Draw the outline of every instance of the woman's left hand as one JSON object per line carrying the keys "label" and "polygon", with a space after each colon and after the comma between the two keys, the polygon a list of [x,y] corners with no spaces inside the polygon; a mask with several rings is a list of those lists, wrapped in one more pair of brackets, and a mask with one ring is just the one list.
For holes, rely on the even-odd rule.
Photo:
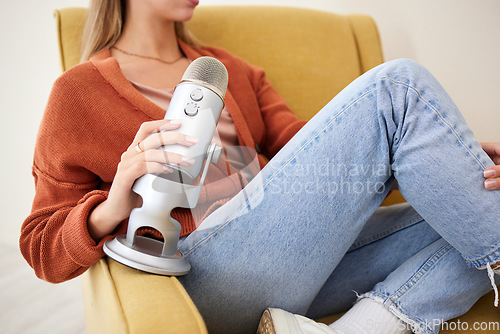
{"label": "woman's left hand", "polygon": [[500,143],[495,143],[490,142],[486,143],[481,143],[483,149],[490,157],[496,165],[485,169],[484,176],[486,179],[484,183],[485,188],[489,190],[500,190]]}

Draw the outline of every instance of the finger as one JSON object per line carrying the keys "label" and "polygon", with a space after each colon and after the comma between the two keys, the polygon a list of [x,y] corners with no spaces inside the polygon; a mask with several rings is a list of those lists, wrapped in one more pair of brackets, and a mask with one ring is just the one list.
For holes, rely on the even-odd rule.
{"label": "finger", "polygon": [[123,171],[131,170],[132,175],[136,176],[140,174],[141,175],[149,172],[145,165],[152,164],[158,164],[160,165],[173,164],[186,167],[192,165],[195,161],[194,159],[185,157],[179,154],[160,150],[147,150],[140,154],[127,152],[122,155],[122,159],[119,165],[119,169]]}
{"label": "finger", "polygon": [[489,167],[485,169],[483,173],[485,178],[489,179],[490,178],[500,177],[500,165],[496,165],[496,166]]}
{"label": "finger", "polygon": [[486,179],[484,183],[485,188],[489,190],[496,190],[500,189],[500,166],[498,165],[496,166],[490,167],[484,170],[484,176]]}
{"label": "finger", "polygon": [[152,134],[167,130],[173,130],[179,128],[182,122],[183,121],[175,119],[173,120],[161,120],[146,122],[142,124],[137,132],[135,137],[130,147],[135,147],[139,143],[145,139]]}
{"label": "finger", "polygon": [[169,174],[174,172],[173,168],[169,166],[163,164],[152,162],[146,162],[145,165],[146,169],[146,173],[143,174]]}
{"label": "finger", "polygon": [[117,172],[115,178],[114,183],[119,182],[123,187],[127,187],[131,188],[134,182],[140,177],[146,174],[158,174],[171,173],[173,172],[173,168],[162,163],[157,162],[153,161],[148,161],[144,160],[144,154],[140,154],[133,157],[133,158],[123,161],[118,164]]}
{"label": "finger", "polygon": [[152,162],[143,162],[131,166],[122,173],[124,178],[124,179],[128,180],[131,185],[139,178],[146,174],[167,174],[173,172],[173,168],[160,163]]}
{"label": "finger", "polygon": [[489,178],[491,179],[487,179],[484,183],[484,187],[488,190],[499,190],[500,188],[500,178]]}
{"label": "finger", "polygon": [[196,138],[177,132],[167,131],[156,133],[152,134],[140,142],[140,148],[144,151],[158,148],[162,146],[169,145],[178,144],[186,146],[192,146],[196,144],[199,140]]}
{"label": "finger", "polygon": [[133,175],[137,175],[139,173],[144,173],[145,168],[140,168],[140,164],[148,163],[169,164],[174,164],[182,166],[189,166],[193,164],[196,160],[189,158],[185,157],[179,154],[159,149],[151,149],[138,151],[134,148],[130,147],[129,149],[122,154],[120,162],[118,166],[121,170],[126,170],[132,167],[130,166],[136,166],[133,168],[139,168],[136,172],[133,173]]}
{"label": "finger", "polygon": [[185,157],[179,154],[161,150],[149,150],[144,152],[143,157],[145,162],[151,162],[163,164],[174,164],[182,166],[188,166],[192,165],[195,161],[194,159]]}

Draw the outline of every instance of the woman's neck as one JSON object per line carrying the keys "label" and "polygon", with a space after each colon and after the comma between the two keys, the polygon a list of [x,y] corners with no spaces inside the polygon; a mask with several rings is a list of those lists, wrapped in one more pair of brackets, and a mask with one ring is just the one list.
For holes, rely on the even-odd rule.
{"label": "woman's neck", "polygon": [[189,64],[189,60],[182,55],[184,55],[178,43],[174,22],[165,20],[153,20],[146,17],[142,17],[136,12],[134,16],[126,18],[124,27],[121,36],[115,44],[115,48],[111,48],[111,55],[119,62],[122,73],[128,80],[146,85],[155,88],[170,88],[179,83],[184,72]]}
{"label": "woman's neck", "polygon": [[178,44],[175,28],[175,23],[172,21],[153,19],[145,17],[136,14],[134,15],[127,15],[121,36],[115,44],[117,47],[130,53],[170,61],[177,59],[183,54]]}

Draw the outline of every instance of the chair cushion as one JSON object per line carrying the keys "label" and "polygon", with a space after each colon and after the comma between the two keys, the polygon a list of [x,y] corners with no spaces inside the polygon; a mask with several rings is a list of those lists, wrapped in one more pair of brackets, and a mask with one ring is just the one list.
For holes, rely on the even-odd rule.
{"label": "chair cushion", "polygon": [[87,333],[185,333],[208,333],[204,322],[195,305],[177,278],[150,274],[124,266],[108,258],[104,258],[90,268],[83,276],[83,292],[86,308]]}

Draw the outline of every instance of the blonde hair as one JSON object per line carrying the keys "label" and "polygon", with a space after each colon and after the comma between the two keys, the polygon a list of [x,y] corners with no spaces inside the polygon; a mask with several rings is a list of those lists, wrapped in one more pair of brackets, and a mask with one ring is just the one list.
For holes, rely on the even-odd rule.
{"label": "blonde hair", "polygon": [[[107,49],[114,45],[121,35],[124,23],[125,15],[125,0],[91,0],[88,11],[88,15],[85,24],[82,37],[82,44],[81,48],[82,52],[81,59],[82,62],[87,60],[94,55],[105,49]],[[197,47],[202,45],[185,26],[183,22],[175,22],[175,28],[177,37],[184,42],[190,45]]]}

